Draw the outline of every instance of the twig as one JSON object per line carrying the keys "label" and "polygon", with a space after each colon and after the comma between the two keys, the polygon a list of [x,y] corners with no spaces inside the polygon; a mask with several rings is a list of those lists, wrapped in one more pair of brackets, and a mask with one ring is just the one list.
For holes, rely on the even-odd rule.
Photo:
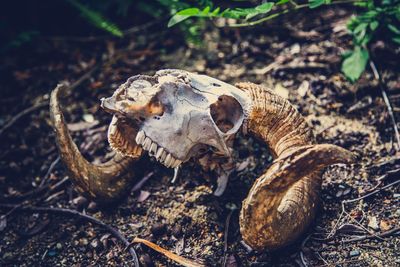
{"label": "twig", "polygon": [[349,243],[358,241],[362,241],[368,239],[375,238],[377,237],[382,238],[395,234],[397,234],[397,232],[400,232],[400,227],[396,227],[392,229],[381,233],[379,233],[375,235],[366,235],[360,236],[353,238],[345,240],[342,240],[341,243]]}
{"label": "twig", "polygon": [[26,115],[34,111],[44,107],[48,106],[48,101],[43,101],[45,102],[41,102],[23,110],[11,118],[0,130],[0,136],[9,128],[14,124],[20,119]]}
{"label": "twig", "polygon": [[304,249],[306,244],[310,238],[312,234],[309,235],[302,241],[301,245],[300,254],[300,258],[302,263],[304,267],[307,267],[308,265],[308,264],[305,258],[304,253]]}
{"label": "twig", "polygon": [[[0,208],[7,208],[13,209],[15,208],[23,212],[51,213],[58,213],[64,215],[69,215],[75,217],[80,218],[102,227],[108,231],[118,239],[126,246],[130,245],[129,241],[120,233],[118,229],[106,224],[98,219],[86,214],[84,214],[78,211],[63,208],[41,207],[25,206],[25,207],[17,205],[5,204],[0,204]],[[139,263],[136,252],[133,248],[129,247],[129,251],[133,259],[134,266],[139,267]]]}
{"label": "twig", "polygon": [[393,110],[390,101],[388,97],[383,79],[379,73],[379,72],[374,62],[370,59],[370,65],[374,75],[375,79],[378,80],[380,89],[381,89],[382,96],[387,107],[389,115],[391,119],[393,126],[398,146],[397,147],[397,151],[400,151],[400,136]]}
{"label": "twig", "polygon": [[342,201],[343,204],[351,203],[356,202],[378,193],[383,190],[393,186],[400,183],[400,180],[398,180],[396,181],[391,183],[378,189],[374,191],[359,197],[358,198],[346,200]]}
{"label": "twig", "polygon": [[133,243],[139,243],[143,244],[160,253],[183,266],[188,267],[205,267],[205,265],[198,263],[194,261],[175,254],[147,240],[139,238],[134,238]]}
{"label": "twig", "polygon": [[[48,101],[43,101],[28,108],[23,110],[16,115],[7,122],[0,130],[0,136],[9,128],[24,116],[34,111],[44,107],[47,107],[49,103]],[[71,91],[81,84],[83,81],[87,80],[100,65],[97,65],[83,75],[77,80],[68,87],[68,90]]]}
{"label": "twig", "polygon": [[[5,201],[13,201],[11,202],[18,201],[22,201],[30,197],[32,197],[44,192],[45,190],[49,189],[49,192],[51,192],[60,187],[70,178],[66,177],[65,178],[53,185],[50,185],[48,184],[41,187],[36,188],[33,190],[28,192],[21,195],[5,197],[0,198],[0,200]],[[45,197],[48,194],[44,194]]]}
{"label": "twig", "polygon": [[138,191],[139,190],[143,187],[144,183],[153,176],[154,172],[151,172],[149,173],[143,177],[140,181],[135,184],[131,191],[134,192]]}
{"label": "twig", "polygon": [[43,187],[47,180],[50,176],[51,173],[55,167],[59,162],[60,160],[60,156],[58,156],[50,165],[44,177],[39,185],[39,187]]}
{"label": "twig", "polygon": [[228,238],[229,230],[230,220],[232,215],[234,211],[232,208],[227,216],[225,224],[224,239],[224,247],[223,258],[222,267],[225,267],[226,265],[227,258],[228,244]]}

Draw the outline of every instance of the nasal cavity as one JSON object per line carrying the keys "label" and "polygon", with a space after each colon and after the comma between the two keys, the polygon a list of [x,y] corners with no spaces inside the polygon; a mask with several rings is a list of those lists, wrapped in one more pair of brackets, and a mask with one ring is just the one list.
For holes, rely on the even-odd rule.
{"label": "nasal cavity", "polygon": [[211,116],[220,131],[224,133],[228,132],[234,128],[238,128],[243,120],[243,111],[242,107],[238,101],[234,97],[223,95],[218,98],[218,100],[210,106],[210,110]]}

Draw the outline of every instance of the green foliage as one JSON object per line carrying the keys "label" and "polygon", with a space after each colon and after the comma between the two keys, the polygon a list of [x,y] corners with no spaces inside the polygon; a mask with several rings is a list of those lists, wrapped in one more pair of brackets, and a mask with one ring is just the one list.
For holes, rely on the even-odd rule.
{"label": "green foliage", "polygon": [[210,4],[202,9],[194,7],[187,8],[179,11],[173,16],[171,18],[168,23],[168,27],[171,27],[187,19],[192,17],[203,18],[224,18],[241,19],[248,20],[256,16],[269,13],[272,9],[275,4],[271,2],[266,2],[260,5],[250,8],[238,8],[230,9],[228,8],[222,11],[222,9],[218,6],[214,10]]}
{"label": "green foliage", "polygon": [[280,0],[272,2],[265,2],[257,6],[245,8],[232,7],[224,9],[215,5],[210,1],[201,7],[197,6],[188,6],[176,12],[171,18],[168,23],[168,27],[172,27],[185,21],[190,18],[205,18],[209,19],[220,18],[229,18],[238,20],[241,22],[232,26],[239,27],[252,26],[291,12],[301,9],[306,8],[314,9],[326,5],[330,5],[342,3],[348,3],[363,9],[361,13],[351,18],[347,26],[353,38],[353,42],[354,48],[346,53],[342,65],[342,71],[347,78],[352,82],[358,80],[366,68],[369,58],[368,45],[377,36],[376,32],[388,32],[392,41],[397,44],[400,44],[400,0],[310,0],[305,4],[299,4],[292,0]]}
{"label": "green foliage", "polygon": [[356,3],[354,4],[367,10],[351,18],[348,23],[347,27],[353,37],[353,41],[354,49],[350,51],[344,56],[344,60],[342,66],[342,71],[350,81],[355,82],[361,76],[365,69],[369,59],[368,44],[377,36],[377,32],[384,32],[385,30],[391,34],[391,40],[395,43],[400,44],[400,30],[399,26],[400,20],[400,1],[396,0],[385,0],[378,4],[371,0]]}
{"label": "green foliage", "polygon": [[319,7],[325,4],[330,4],[331,2],[331,0],[309,0],[308,2],[311,9]]}
{"label": "green foliage", "polygon": [[89,22],[98,28],[110,33],[115,36],[119,37],[123,37],[123,33],[118,27],[118,26],[111,22],[98,12],[83,5],[77,0],[68,0],[69,4],[70,3],[79,10],[82,16],[86,18]]}
{"label": "green foliage", "polygon": [[350,52],[345,54],[344,57],[344,61],[343,61],[341,70],[351,82],[355,82],[361,75],[364,71],[368,62],[369,56],[368,50],[365,49],[359,46],[357,46]]}

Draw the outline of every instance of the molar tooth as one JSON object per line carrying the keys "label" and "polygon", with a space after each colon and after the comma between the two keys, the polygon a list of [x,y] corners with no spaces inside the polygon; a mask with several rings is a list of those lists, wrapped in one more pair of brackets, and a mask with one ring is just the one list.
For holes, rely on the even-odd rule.
{"label": "molar tooth", "polygon": [[149,150],[152,143],[151,139],[147,137],[146,138],[144,141],[142,146],[144,147],[142,148],[148,151]]}
{"label": "molar tooth", "polygon": [[172,159],[173,161],[173,158],[171,154],[169,152],[168,155],[166,157],[164,164],[166,167],[170,167],[171,161]]}
{"label": "molar tooth", "polygon": [[149,155],[151,156],[155,156],[155,155],[157,151],[157,144],[153,142],[150,147],[149,151]]}
{"label": "molar tooth", "polygon": [[164,162],[168,153],[167,153],[164,149],[160,158],[159,157],[159,162],[162,163]]}
{"label": "molar tooth", "polygon": [[144,131],[142,130],[138,132],[136,136],[136,139],[135,140],[138,145],[142,144],[146,137]]}
{"label": "molar tooth", "polygon": [[176,159],[172,167],[172,168],[176,168],[179,167],[182,162],[181,160],[177,159]]}
{"label": "molar tooth", "polygon": [[161,147],[159,148],[158,149],[156,155],[156,159],[159,161],[164,151],[165,150]]}

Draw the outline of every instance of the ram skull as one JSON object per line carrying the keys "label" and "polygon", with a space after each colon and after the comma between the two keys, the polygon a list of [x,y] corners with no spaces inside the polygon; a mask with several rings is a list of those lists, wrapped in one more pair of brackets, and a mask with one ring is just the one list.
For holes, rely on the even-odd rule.
{"label": "ram skull", "polygon": [[277,249],[294,241],[306,228],[315,216],[321,182],[321,170],[326,166],[337,163],[351,163],[354,157],[349,151],[333,145],[316,145],[311,131],[304,119],[288,101],[280,97],[272,91],[251,83],[239,83],[234,86],[208,76],[195,74],[182,70],[160,70],[154,76],[138,75],[130,78],[116,90],[112,96],[101,100],[102,108],[113,115],[108,132],[108,139],[112,148],[118,152],[115,157],[108,162],[101,165],[93,165],[84,159],[69,135],[58,99],[65,86],[60,85],[52,92],[50,108],[60,154],[79,190],[102,202],[110,201],[122,197],[134,179],[135,164],[144,150],[168,168],[178,168],[182,163],[198,156],[209,147],[229,157],[232,149],[230,140],[240,131],[263,140],[268,146],[275,158],[271,166],[257,179],[243,203],[240,218],[240,228],[244,241],[255,249]]}

